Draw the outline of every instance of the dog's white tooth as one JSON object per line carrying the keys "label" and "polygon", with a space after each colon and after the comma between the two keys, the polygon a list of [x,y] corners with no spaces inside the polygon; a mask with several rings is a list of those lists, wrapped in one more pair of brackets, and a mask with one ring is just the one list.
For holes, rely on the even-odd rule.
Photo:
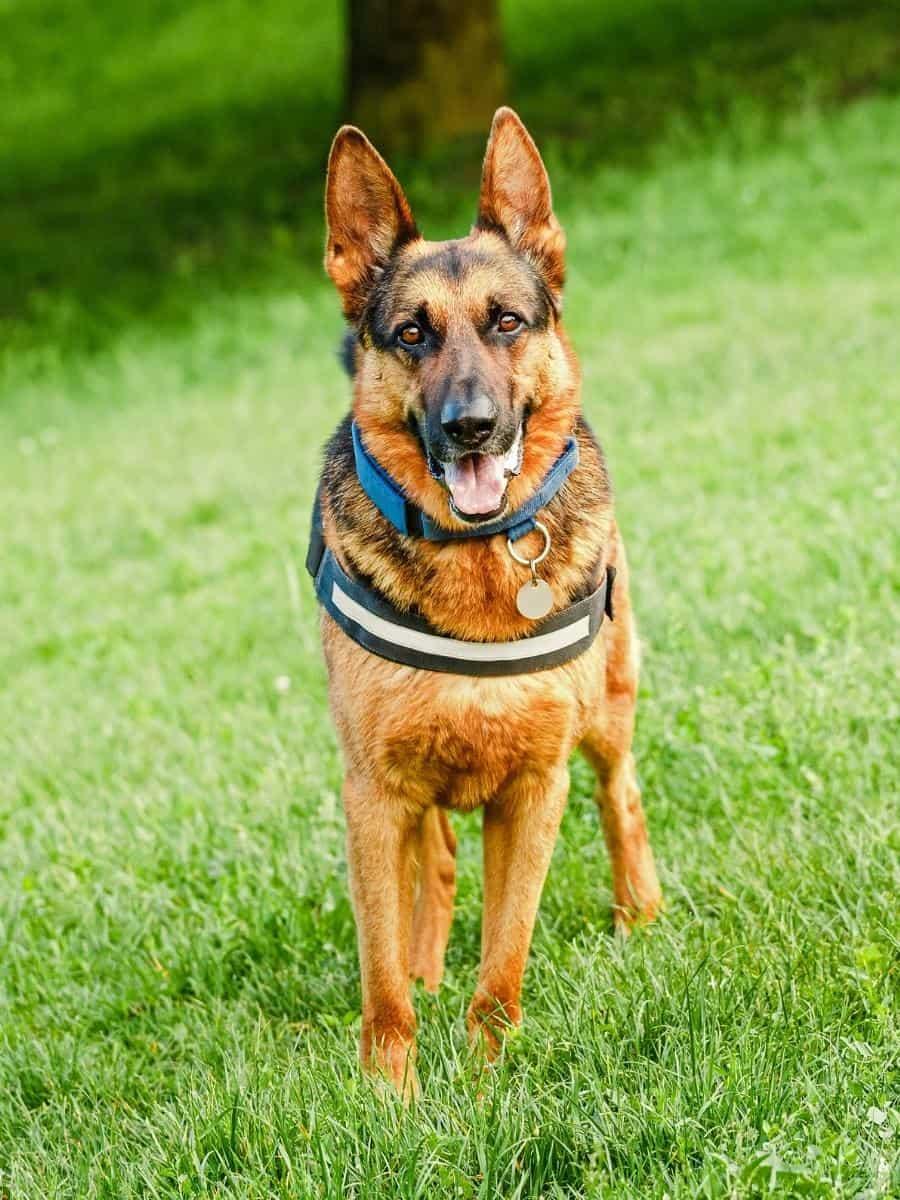
{"label": "dog's white tooth", "polygon": [[518,467],[522,438],[522,428],[520,424],[516,436],[512,445],[505,455],[503,461],[504,468],[508,470],[514,470]]}

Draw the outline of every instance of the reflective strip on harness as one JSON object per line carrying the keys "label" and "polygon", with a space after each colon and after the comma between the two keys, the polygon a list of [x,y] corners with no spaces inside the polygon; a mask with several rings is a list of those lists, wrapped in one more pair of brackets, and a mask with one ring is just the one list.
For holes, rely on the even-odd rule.
{"label": "reflective strip on harness", "polygon": [[612,617],[612,586],[615,570],[608,566],[599,587],[589,596],[541,622],[533,635],[506,642],[474,642],[442,635],[420,616],[400,611],[382,595],[349,576],[323,541],[320,500],[316,497],[307,566],[313,578],[317,597],[327,612],[352,640],[378,657],[419,669],[472,676],[499,676],[525,674],[557,666],[577,657],[589,648],[598,633],[605,614]]}
{"label": "reflective strip on harness", "polygon": [[557,630],[514,641],[497,643],[467,641],[424,632],[388,621],[374,614],[355,601],[341,589],[337,582],[332,582],[331,601],[344,615],[353,620],[373,635],[396,646],[426,654],[476,663],[493,662],[517,662],[563,649],[590,636],[590,617],[586,615]]}

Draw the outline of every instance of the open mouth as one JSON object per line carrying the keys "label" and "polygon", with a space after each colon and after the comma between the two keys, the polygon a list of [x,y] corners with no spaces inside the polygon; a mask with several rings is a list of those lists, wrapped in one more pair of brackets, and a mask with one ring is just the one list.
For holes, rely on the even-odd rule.
{"label": "open mouth", "polygon": [[503,507],[509,479],[521,471],[523,450],[523,433],[521,424],[512,445],[504,454],[471,453],[451,462],[438,462],[429,456],[432,473],[443,482],[449,492],[451,505],[457,515],[470,520],[481,519],[497,515]]}

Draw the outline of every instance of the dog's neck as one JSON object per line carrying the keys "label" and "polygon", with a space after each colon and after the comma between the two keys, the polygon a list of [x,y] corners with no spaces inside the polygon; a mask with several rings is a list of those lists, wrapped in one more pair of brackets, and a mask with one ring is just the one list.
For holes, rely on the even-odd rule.
{"label": "dog's neck", "polygon": [[[528,633],[532,623],[516,610],[516,593],[530,573],[510,556],[505,535],[439,543],[401,536],[372,503],[357,480],[349,420],[332,446],[338,458],[333,471],[326,467],[325,512],[327,539],[346,568],[379,591],[401,610],[421,613],[432,624],[449,635],[472,640],[504,640]],[[605,553],[612,540],[613,508],[602,451],[582,418],[573,422],[580,463],[556,497],[538,514],[550,533],[551,550],[540,572],[553,589],[555,611],[591,593],[605,568]],[[366,444],[421,509],[437,516],[448,511],[445,490],[430,475],[417,439],[405,430],[386,430],[371,422],[364,429]],[[521,504],[536,488],[565,445],[569,430],[558,420],[531,421],[525,448],[532,450],[510,492],[510,504]],[[540,548],[540,536],[533,532],[521,540],[522,557],[535,556]]]}

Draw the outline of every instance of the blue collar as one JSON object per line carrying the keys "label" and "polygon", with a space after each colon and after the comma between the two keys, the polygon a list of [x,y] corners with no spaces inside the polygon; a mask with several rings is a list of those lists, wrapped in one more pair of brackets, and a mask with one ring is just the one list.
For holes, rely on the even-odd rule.
{"label": "blue collar", "polygon": [[430,541],[447,541],[491,536],[505,531],[513,542],[534,528],[536,513],[554,498],[579,461],[578,445],[574,437],[570,437],[563,452],[550,469],[536,492],[518,509],[495,520],[475,526],[470,530],[452,531],[438,525],[407,498],[402,489],[375,458],[366,451],[357,425],[354,421],[351,427],[356,470],[361,485],[368,497],[386,519],[403,535],[423,538]]}

